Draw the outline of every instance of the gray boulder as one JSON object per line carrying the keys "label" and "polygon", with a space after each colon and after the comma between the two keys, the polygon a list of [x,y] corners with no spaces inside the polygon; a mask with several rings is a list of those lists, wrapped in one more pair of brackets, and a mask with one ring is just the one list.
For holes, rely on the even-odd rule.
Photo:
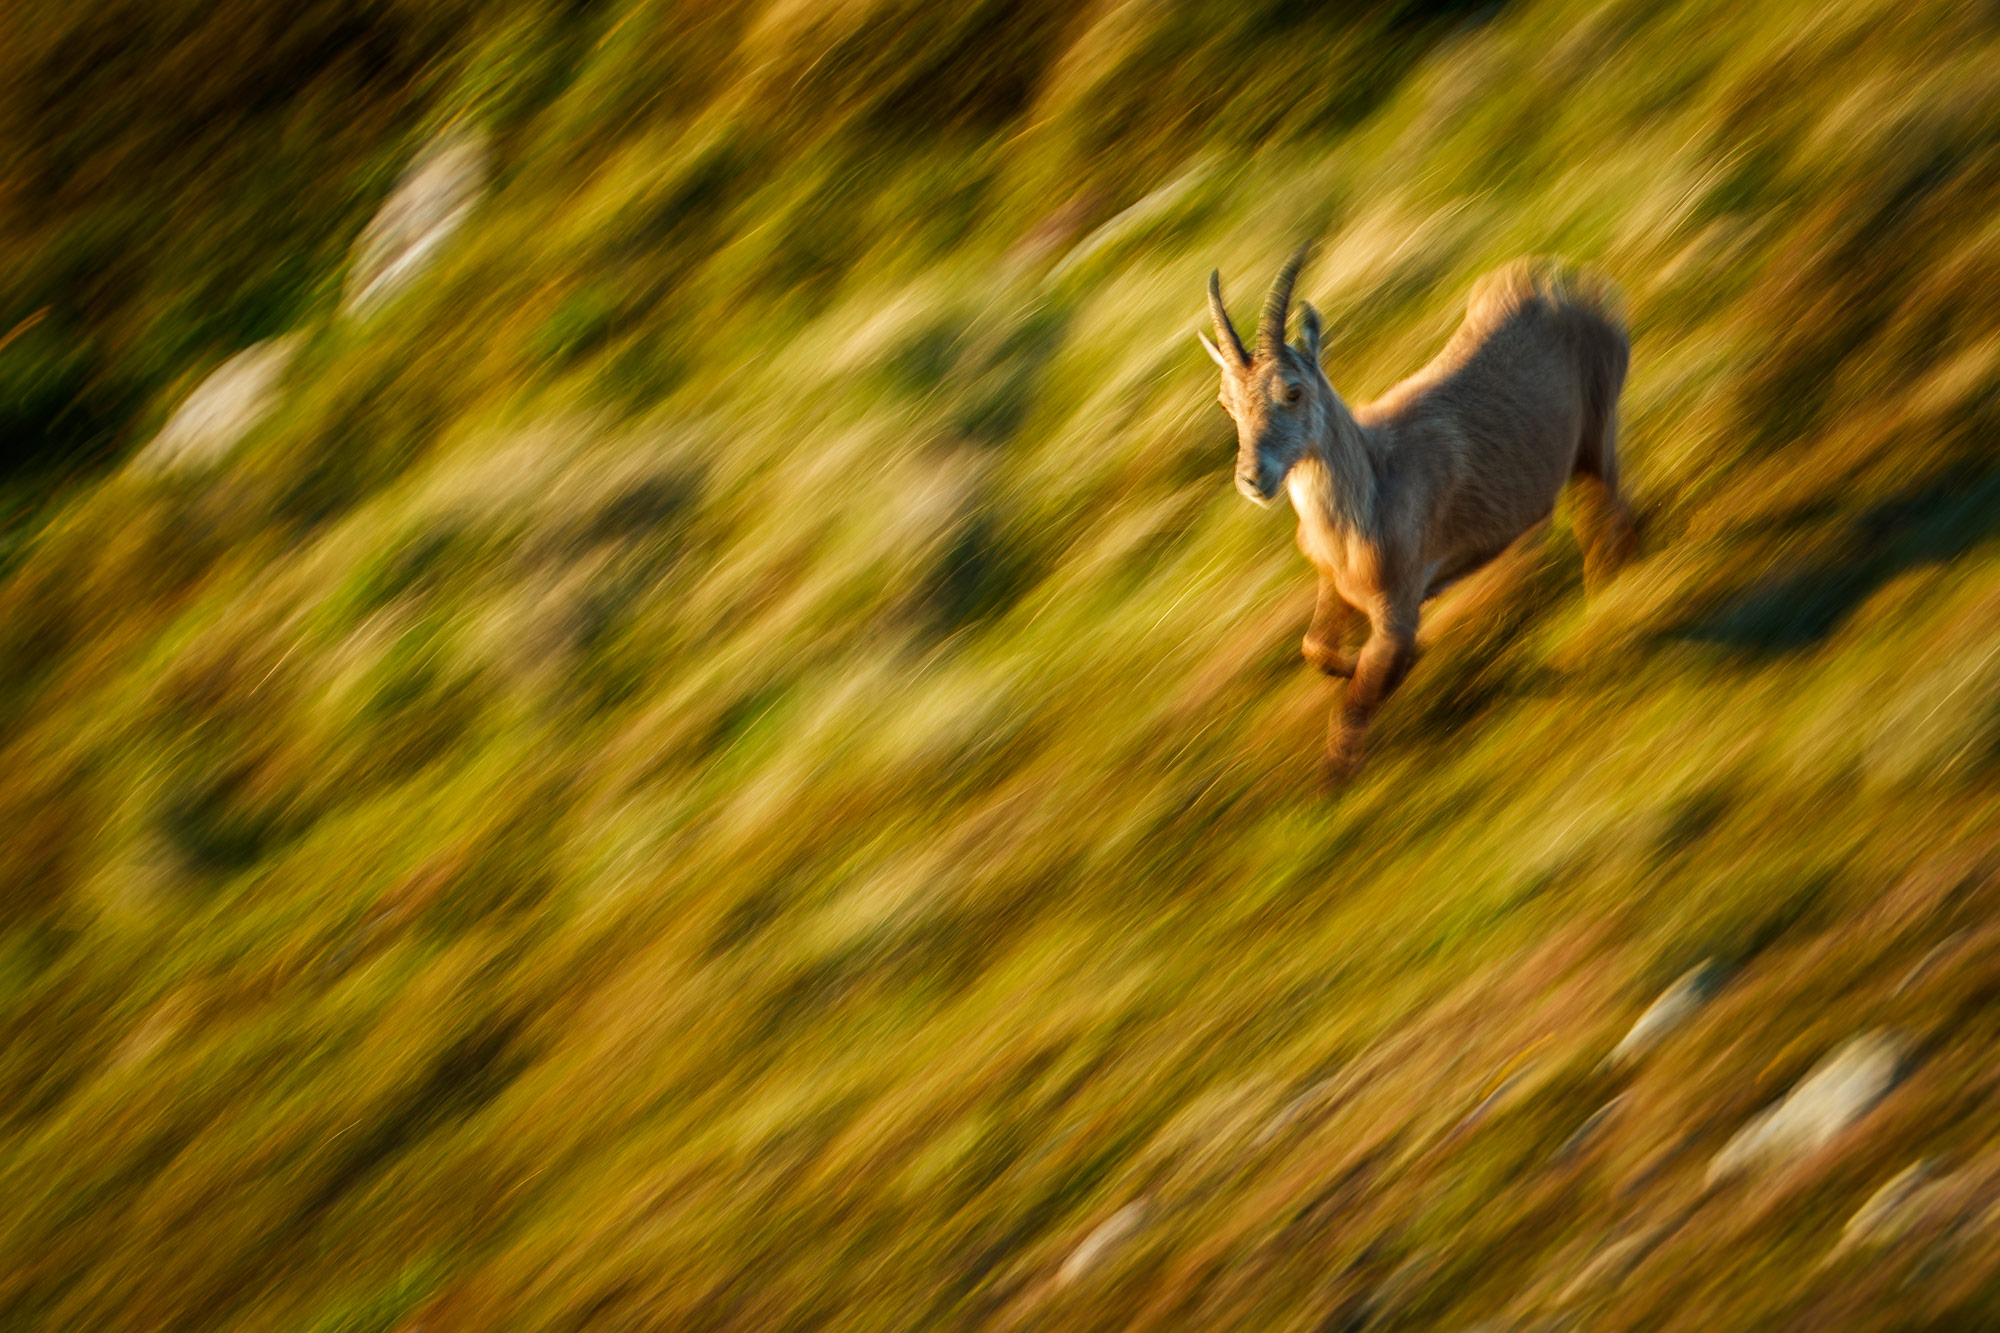
{"label": "gray boulder", "polygon": [[1860,1248],[1883,1248],[1903,1241],[1932,1242],[1950,1238],[1962,1238],[2000,1222],[2000,1153],[1990,1152],[1949,1173],[1939,1173],[1936,1163],[1927,1157],[1906,1168],[1876,1191],[1850,1219],[1834,1252],[1835,1256]]}
{"label": "gray boulder", "polygon": [[1786,1096],[1747,1123],[1712,1160],[1707,1177],[1710,1187],[1745,1172],[1785,1164],[1822,1148],[1879,1102],[1895,1083],[1905,1053],[1902,1041],[1891,1033],[1876,1031],[1856,1038],[1814,1067]]}
{"label": "gray boulder", "polygon": [[1099,1266],[1121,1248],[1145,1225],[1151,1214],[1150,1201],[1141,1198],[1121,1208],[1091,1231],[1088,1235],[1065,1260],[1056,1274],[1055,1284],[1058,1289],[1071,1285]]}
{"label": "gray boulder", "polygon": [[1675,981],[1639,1018],[1611,1053],[1608,1062],[1615,1068],[1635,1062],[1656,1046],[1706,1004],[1720,987],[1723,975],[1721,967],[1712,959],[1704,961]]}
{"label": "gray boulder", "polygon": [[451,132],[433,143],[409,168],[357,242],[341,310],[353,318],[366,316],[409,285],[435,258],[444,241],[462,225],[483,192],[489,175],[490,144],[484,132],[469,129]]}
{"label": "gray boulder", "polygon": [[276,407],[283,377],[299,349],[300,337],[295,334],[260,342],[230,358],[203,380],[134,459],[131,467],[142,473],[159,474],[210,467],[220,462]]}

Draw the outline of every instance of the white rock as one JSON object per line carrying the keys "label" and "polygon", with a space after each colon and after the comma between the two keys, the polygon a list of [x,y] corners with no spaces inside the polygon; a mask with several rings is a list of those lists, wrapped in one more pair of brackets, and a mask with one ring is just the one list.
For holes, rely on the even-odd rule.
{"label": "white rock", "polygon": [[1795,1159],[1824,1146],[1876,1104],[1894,1084],[1902,1056],[1902,1043],[1892,1035],[1878,1030],[1854,1039],[1832,1056],[1820,1062],[1788,1095],[1747,1123],[1713,1159],[1706,1178],[1711,1186],[1740,1172]]}
{"label": "white rock", "polygon": [[357,243],[342,305],[343,314],[365,316],[407,285],[433,260],[440,246],[462,224],[478,200],[488,178],[490,149],[484,132],[461,129],[434,142],[405,173]]}
{"label": "white rock", "polygon": [[1150,1203],[1142,1198],[1124,1206],[1095,1228],[1066,1259],[1056,1275],[1056,1287],[1070,1286],[1109,1257],[1143,1226],[1150,1214]]}
{"label": "white rock", "polygon": [[1102,250],[1142,231],[1147,227],[1168,216],[1215,174],[1219,159],[1205,156],[1191,169],[1167,184],[1157,188],[1092,231],[1059,261],[1045,280],[1045,285],[1053,286],[1069,271]]}
{"label": "white rock", "polygon": [[1609,1243],[1602,1247],[1557,1297],[1557,1304],[1564,1306],[1574,1304],[1593,1292],[1617,1285],[1654,1251],[1674,1230],[1673,1226],[1664,1224],[1644,1228]]}
{"label": "white rock", "polygon": [[1932,1159],[1924,1158],[1907,1167],[1876,1191],[1847,1222],[1838,1249],[1845,1250],[1856,1246],[1884,1244],[1896,1238],[1907,1226],[1912,1213],[1910,1205],[1930,1178],[1932,1171]]}
{"label": "white rock", "polygon": [[297,334],[263,341],[225,361],[195,389],[133,461],[132,466],[140,472],[159,473],[210,466],[223,460],[276,405],[282,376],[294,358],[301,342]]}
{"label": "white rock", "polygon": [[1611,1053],[1609,1061],[1614,1067],[1628,1064],[1643,1056],[1702,1007],[1720,986],[1721,968],[1712,959],[1704,961],[1674,982],[1640,1017]]}
{"label": "white rock", "polygon": [[1945,1237],[1964,1237],[1969,1230],[1990,1228],[2000,1221],[2000,1153],[1990,1152],[1954,1172],[1939,1176],[1929,1158],[1919,1161],[1882,1186],[1849,1220],[1831,1258],[1861,1247],[1881,1247],[1924,1236],[1934,1243]]}
{"label": "white rock", "polygon": [[1557,1163],[1568,1161],[1595,1141],[1609,1121],[1617,1114],[1627,1101],[1630,1093],[1622,1093],[1602,1106],[1590,1116],[1558,1148],[1550,1160]]}

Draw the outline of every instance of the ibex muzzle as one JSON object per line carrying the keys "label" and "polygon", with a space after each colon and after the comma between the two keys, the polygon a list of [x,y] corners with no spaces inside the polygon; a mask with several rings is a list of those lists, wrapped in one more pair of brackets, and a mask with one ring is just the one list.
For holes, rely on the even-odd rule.
{"label": "ibex muzzle", "polygon": [[[1463,323],[1433,362],[1374,401],[1349,410],[1320,368],[1320,322],[1302,302],[1301,341],[1287,344],[1286,327],[1294,282],[1307,254],[1302,247],[1282,268],[1265,301],[1254,353],[1243,346],[1222,302],[1219,274],[1211,274],[1208,296],[1217,342],[1201,341],[1222,372],[1219,400],[1238,426],[1237,486],[1247,498],[1266,505],[1285,489],[1299,517],[1298,544],[1320,574],[1318,606],[1302,647],[1309,662],[1351,682],[1329,728],[1325,773],[1340,781],[1358,769],[1369,719],[1402,680],[1412,661],[1421,606],[1430,595],[1483,565],[1548,516],[1567,482],[1579,482],[1578,526],[1593,584],[1630,554],[1635,535],[1619,490],[1615,409],[1629,363],[1629,342],[1604,286],[1549,260],[1518,260],[1477,283]],[[1346,650],[1347,633],[1365,619],[1369,634],[1357,654]]]}

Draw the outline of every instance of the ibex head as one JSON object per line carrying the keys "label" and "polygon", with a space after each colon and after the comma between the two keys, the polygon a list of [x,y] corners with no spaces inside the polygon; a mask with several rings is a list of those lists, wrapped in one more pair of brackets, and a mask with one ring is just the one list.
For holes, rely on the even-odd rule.
{"label": "ibex head", "polygon": [[1244,495],[1262,506],[1276,497],[1288,472],[1305,454],[1309,441],[1325,428],[1327,400],[1332,391],[1319,367],[1320,320],[1312,306],[1302,303],[1302,341],[1294,347],[1286,343],[1286,328],[1292,288],[1310,247],[1303,246],[1284,264],[1266,299],[1258,329],[1255,354],[1247,351],[1231,324],[1221,296],[1219,272],[1212,272],[1207,291],[1219,346],[1198,333],[1204,347],[1222,370],[1219,400],[1237,424],[1240,443],[1235,482]]}

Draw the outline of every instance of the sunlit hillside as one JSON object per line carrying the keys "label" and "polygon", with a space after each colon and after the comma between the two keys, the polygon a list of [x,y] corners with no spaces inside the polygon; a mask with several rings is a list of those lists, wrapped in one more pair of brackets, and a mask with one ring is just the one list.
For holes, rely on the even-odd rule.
{"label": "sunlit hillside", "polygon": [[[583,0],[258,6],[127,0],[91,15],[32,0],[0,58],[0,768],[0,1328],[52,1330],[1980,1329],[2000,1315],[2000,523],[2000,11],[1977,4],[1445,3],[1230,3]],[[1245,322],[1284,256],[1306,237],[1332,383],[1362,401],[1424,363],[1454,327],[1475,277],[1518,254],[1562,253],[1621,287],[1634,341],[1622,433],[1641,556],[1587,599],[1567,513],[1498,579],[1442,598],[1436,640],[1380,717],[1360,779],[1324,793],[1314,771],[1337,686],[1299,659],[1314,586],[1285,512],[1248,506],[1229,484],[1236,439],[1197,343],[1212,266]],[[205,408],[218,366],[266,392],[226,440]],[[450,180],[449,228],[410,242],[411,180]]]}

